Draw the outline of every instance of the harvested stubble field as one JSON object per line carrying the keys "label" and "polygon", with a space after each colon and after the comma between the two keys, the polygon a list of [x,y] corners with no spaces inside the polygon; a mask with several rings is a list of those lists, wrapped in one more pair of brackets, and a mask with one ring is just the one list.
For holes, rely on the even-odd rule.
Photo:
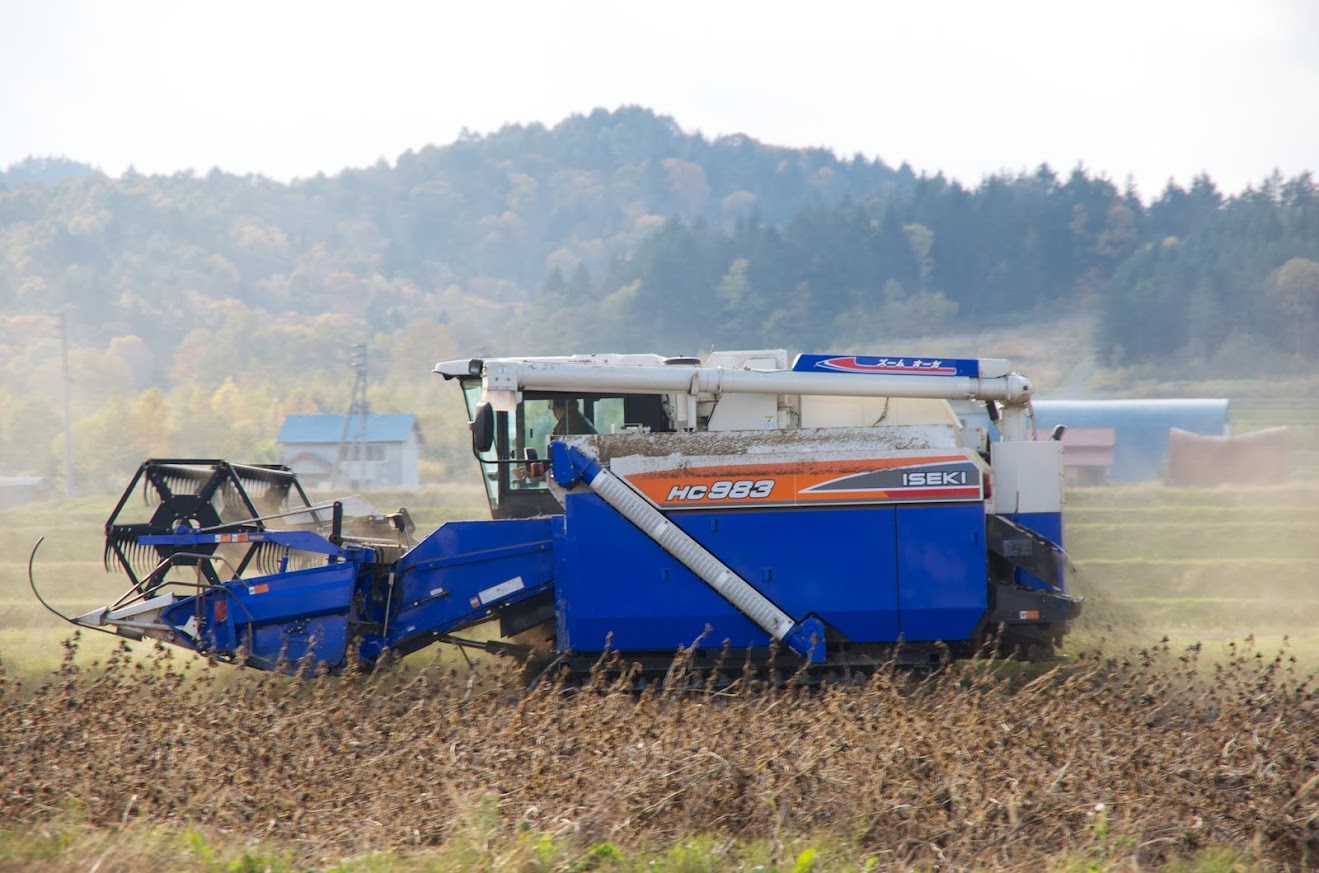
{"label": "harvested stubble field", "polygon": [[[1319,864],[1319,699],[1313,682],[1316,542],[1317,491],[1249,494],[1110,488],[1069,494],[1073,552],[1092,606],[1069,661],[1046,672],[1000,661],[963,664],[928,678],[884,671],[860,685],[723,693],[521,690],[517,672],[485,661],[473,672],[414,659],[377,675],[291,680],[89,638],[42,668],[32,651],[58,652],[65,631],[42,624],[14,562],[4,566],[0,651],[11,671],[0,683],[0,869],[131,870],[723,869],[1069,869],[1154,868],[1190,860],[1193,868],[1307,869]],[[122,580],[102,581],[95,531],[104,514],[67,507],[51,512],[72,529],[91,524],[90,545],[55,528],[49,562],[37,574],[69,612],[102,603]],[[0,538],[24,556],[41,521],[9,513]]]}

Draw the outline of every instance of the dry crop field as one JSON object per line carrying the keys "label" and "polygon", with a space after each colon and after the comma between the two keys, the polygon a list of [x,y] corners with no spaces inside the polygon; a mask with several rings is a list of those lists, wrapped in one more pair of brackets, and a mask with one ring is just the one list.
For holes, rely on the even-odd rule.
{"label": "dry crop field", "polygon": [[100,526],[112,503],[86,500],[0,514],[0,655],[7,671],[0,683],[0,869],[358,870],[1095,869],[1306,869],[1319,865],[1319,698],[1309,674],[1317,665],[1319,488],[1299,484],[1285,489],[1189,492],[1145,486],[1069,492],[1069,542],[1090,607],[1067,661],[1048,670],[998,662],[965,663],[930,677],[882,671],[863,684],[815,689],[623,693],[608,688],[521,690],[516,671],[485,661],[474,672],[420,656],[377,675],[288,680],[86,634],[74,643],[27,592],[26,555],[37,535],[49,537],[37,560],[37,582],[66,613],[88,609],[117,595],[124,581],[100,570]]}

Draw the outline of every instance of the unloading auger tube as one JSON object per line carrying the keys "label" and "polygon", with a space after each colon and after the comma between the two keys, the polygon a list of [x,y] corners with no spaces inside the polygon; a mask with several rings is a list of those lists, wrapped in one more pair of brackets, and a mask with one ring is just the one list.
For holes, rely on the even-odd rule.
{"label": "unloading auger tube", "polygon": [[656,507],[621,480],[575,448],[557,442],[552,445],[551,473],[562,487],[569,488],[581,480],[607,503],[765,631],[798,654],[816,663],[825,662],[825,630],[819,619],[811,616],[799,622],[787,614],[667,518]]}

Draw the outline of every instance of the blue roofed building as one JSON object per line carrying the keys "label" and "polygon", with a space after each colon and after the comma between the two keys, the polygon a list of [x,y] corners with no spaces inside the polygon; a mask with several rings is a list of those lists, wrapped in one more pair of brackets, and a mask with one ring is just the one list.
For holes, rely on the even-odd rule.
{"label": "blue roofed building", "polygon": [[422,440],[415,414],[367,414],[364,434],[361,426],[364,416],[356,415],[313,414],[286,416],[277,438],[283,449],[283,462],[291,468],[306,488],[319,489],[347,486],[364,490],[420,487],[419,459]]}

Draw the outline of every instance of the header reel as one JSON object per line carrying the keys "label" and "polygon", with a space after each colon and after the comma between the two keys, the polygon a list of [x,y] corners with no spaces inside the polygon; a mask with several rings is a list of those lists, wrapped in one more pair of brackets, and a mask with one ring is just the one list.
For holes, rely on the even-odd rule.
{"label": "header reel", "polygon": [[[291,469],[283,465],[239,465],[220,460],[153,459],[142,463],[106,523],[105,569],[120,568],[128,575],[137,593],[147,594],[160,586],[171,567],[192,566],[210,584],[221,583],[214,564],[219,561],[230,565],[231,576],[239,576],[255,560],[259,569],[271,573],[281,551],[266,543],[211,544],[187,546],[139,544],[138,536],[172,534],[177,532],[242,534],[265,530],[267,519],[297,514],[315,523],[321,520]],[[140,491],[149,516],[144,520],[128,506],[133,492]]]}

